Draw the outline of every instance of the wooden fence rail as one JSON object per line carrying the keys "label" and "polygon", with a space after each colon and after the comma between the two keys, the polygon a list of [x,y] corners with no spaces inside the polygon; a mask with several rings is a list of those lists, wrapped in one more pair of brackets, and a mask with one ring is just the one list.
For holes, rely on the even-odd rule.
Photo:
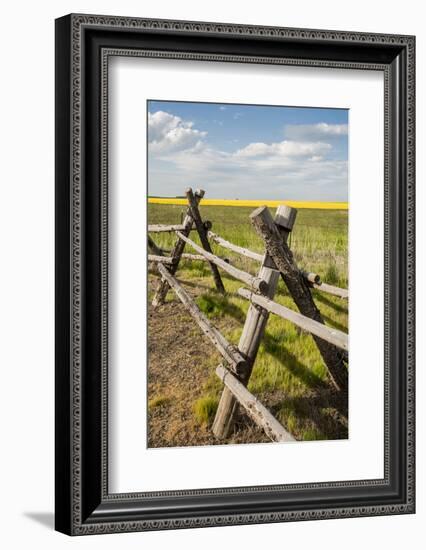
{"label": "wooden fence rail", "polygon": [[[171,232],[179,231],[183,231],[185,228],[183,224],[168,225],[162,224],[150,224],[152,225],[148,225],[148,232],[154,233]],[[193,228],[190,229],[193,230]]]}
{"label": "wooden fence rail", "polygon": [[[217,244],[238,254],[258,262],[262,263],[264,256],[251,250],[234,244],[221,237],[212,231],[208,231],[208,236]],[[349,294],[347,289],[345,289],[321,282],[321,278],[318,274],[304,271],[302,271],[302,274],[311,285],[318,290],[337,296],[341,298],[348,299]]]}
{"label": "wooden fence rail", "polygon": [[258,277],[254,277],[246,272],[238,269],[233,266],[212,253],[206,251],[178,230],[176,233],[180,239],[188,244],[201,255],[205,257],[209,262],[213,263],[228,273],[235,278],[243,282],[255,290],[264,293],[267,291],[268,285],[266,281]]}
{"label": "wooden fence rail", "polygon": [[[349,296],[349,291],[343,288],[334,286],[323,282],[318,274],[304,271],[301,272],[311,287],[321,291],[347,300]],[[255,252],[230,242],[209,230],[206,235],[215,243],[235,253],[253,260],[260,263],[263,261],[264,255]],[[181,225],[148,225],[148,231],[157,232],[170,232],[181,231],[184,227]],[[203,260],[208,262],[208,259],[200,255],[182,254],[182,258],[193,260]],[[211,224],[211,222],[204,222],[202,225]],[[155,261],[153,258],[151,261]],[[165,260],[163,263],[167,263]]]}
{"label": "wooden fence rail", "polygon": [[171,264],[173,263],[173,259],[171,257],[158,255],[150,254],[148,254],[148,261],[151,262],[158,262],[162,263]]}
{"label": "wooden fence rail", "polygon": [[[208,260],[203,256],[199,254],[186,253],[182,253],[181,255],[181,259],[185,259],[189,260],[198,261],[208,262]],[[157,255],[162,257],[166,257],[165,255],[169,254],[170,250],[165,249],[157,247],[158,252],[159,251]],[[229,259],[221,257],[223,260],[229,263]],[[150,260],[153,261],[157,261],[154,259]]]}
{"label": "wooden fence rail", "polygon": [[256,397],[251,394],[243,384],[228,370],[221,365],[216,368],[216,373],[237,400],[240,405],[242,405],[248,414],[257,424],[263,428],[268,437],[274,441],[283,442],[288,442],[295,441],[295,438],[291,435]]}
{"label": "wooden fence rail", "polygon": [[[208,262],[205,257],[199,254],[183,253],[181,257],[184,259],[195,261],[199,261]],[[227,261],[225,258],[224,261]]]}
{"label": "wooden fence rail", "polygon": [[318,286],[322,285],[321,284],[321,279],[319,275],[315,273],[303,271],[301,271],[302,274],[306,281],[312,285],[316,284]]}
{"label": "wooden fence rail", "polygon": [[346,351],[348,350],[348,335],[336,329],[329,328],[323,324],[318,322],[288,308],[271,300],[266,297],[258,295],[244,288],[239,288],[238,294],[253,303],[258,305],[275,314],[291,322],[302,329]]}
{"label": "wooden fence rail", "polygon": [[349,297],[349,291],[346,289],[338,287],[333,286],[323,282],[320,284],[312,284],[313,288],[339,297],[343,299],[348,299]]}
{"label": "wooden fence rail", "polygon": [[264,255],[260,254],[234,244],[224,239],[210,230],[207,235],[215,242],[219,245],[236,253],[241,255],[252,259],[258,262],[263,262]]}

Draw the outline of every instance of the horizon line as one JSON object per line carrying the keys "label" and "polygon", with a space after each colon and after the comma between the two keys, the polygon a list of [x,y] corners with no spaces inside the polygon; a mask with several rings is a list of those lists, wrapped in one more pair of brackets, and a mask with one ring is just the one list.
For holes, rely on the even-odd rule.
{"label": "horizon line", "polygon": [[[349,210],[349,202],[345,201],[326,201],[278,200],[252,199],[202,199],[201,205],[210,206],[238,206],[242,207],[247,206],[266,206],[275,207],[284,204],[288,206],[296,208],[327,209],[334,209]],[[182,197],[157,197],[148,197],[148,203],[154,204],[185,205],[187,204],[187,199]]]}

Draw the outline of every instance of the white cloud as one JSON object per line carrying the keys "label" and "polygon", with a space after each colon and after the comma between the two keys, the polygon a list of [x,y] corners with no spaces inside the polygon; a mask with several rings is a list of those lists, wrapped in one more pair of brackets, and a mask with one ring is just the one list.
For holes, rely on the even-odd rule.
{"label": "white cloud", "polygon": [[302,139],[312,141],[320,140],[345,136],[348,134],[348,124],[330,124],[323,122],[315,124],[285,125],[285,134],[287,138],[298,140]]}
{"label": "white cloud", "polygon": [[154,113],[148,113],[148,141],[150,150],[154,152],[158,152],[162,153],[194,148],[201,146],[203,138],[207,135],[207,132],[203,132],[193,128],[193,122],[185,121],[179,117],[170,114],[163,111],[158,111]]}
{"label": "white cloud", "polygon": [[221,106],[218,108],[222,111],[224,111],[228,108],[227,107],[222,105],[223,106]]}
{"label": "white cloud", "polygon": [[[312,147],[307,147],[292,155],[277,154],[274,145],[280,144],[271,144],[272,154],[262,155],[252,155],[242,154],[238,151],[230,153],[207,147],[203,147],[196,151],[180,151],[166,156],[160,155],[150,166],[149,190],[151,194],[180,195],[184,186],[202,187],[206,189],[210,197],[223,198],[252,198],[300,200],[347,200],[347,187],[348,169],[346,160],[332,160],[321,154],[312,154],[316,149]],[[246,153],[258,148],[252,144],[243,149]],[[320,144],[316,150],[320,151],[325,144]]]}
{"label": "white cloud", "polygon": [[238,157],[252,158],[255,157],[277,157],[281,158],[296,157],[310,157],[325,153],[331,149],[331,145],[321,142],[306,142],[288,141],[286,140],[281,142],[268,144],[260,142],[261,143],[252,143],[234,153]]}
{"label": "white cloud", "polygon": [[180,195],[186,186],[205,188],[210,198],[231,198],[262,199],[347,201],[348,166],[346,161],[316,160],[305,160],[301,162],[291,162],[287,160],[287,164],[262,160],[253,160],[249,162],[236,162],[235,158],[216,151],[205,150],[200,154],[195,155],[183,154],[177,163],[151,163],[149,178],[149,193],[170,196]]}
{"label": "white cloud", "polygon": [[319,125],[302,125],[306,130],[308,126],[321,133],[321,138],[309,140],[299,138],[270,143],[254,142],[233,151],[226,151],[210,146],[205,139],[206,133],[195,129],[193,123],[164,112],[159,111],[149,116],[149,148],[150,154],[149,193],[157,195],[180,195],[186,186],[204,187],[211,198],[254,198],[300,200],[347,200],[348,161],[332,159],[333,146],[324,139],[328,131],[330,137],[344,131],[343,125]]}
{"label": "white cloud", "polygon": [[222,171],[228,173],[261,171],[265,174],[285,169],[308,161],[317,162],[321,160],[324,154],[331,149],[331,145],[324,143],[307,143],[283,141],[285,142],[268,144],[262,143],[252,143],[234,152],[226,152],[206,146],[201,146],[196,149],[174,151],[160,152],[155,156],[159,160],[172,163],[179,169],[186,172],[193,172]]}

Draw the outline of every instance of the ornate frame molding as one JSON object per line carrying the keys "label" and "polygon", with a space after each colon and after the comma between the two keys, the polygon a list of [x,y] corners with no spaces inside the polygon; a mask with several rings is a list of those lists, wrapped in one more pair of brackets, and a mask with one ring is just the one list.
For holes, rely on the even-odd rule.
{"label": "ornate frame molding", "polygon": [[[57,221],[57,241],[60,246],[68,239],[68,250],[59,253],[57,277],[69,280],[69,289],[61,287],[57,299],[59,306],[67,299],[70,305],[69,317],[59,310],[58,332],[67,329],[67,335],[60,338],[57,356],[57,424],[62,428],[69,420],[69,429],[65,435],[57,435],[58,484],[69,483],[69,489],[57,491],[57,529],[74,535],[208,526],[409,513],[414,511],[414,190],[415,77],[414,37],[315,30],[84,15],[71,15],[57,21],[57,156],[57,194],[69,193],[57,207],[57,216],[69,215],[69,228]],[[116,55],[249,63],[267,63],[348,69],[383,70],[385,79],[385,408],[385,475],[383,480],[370,480],[263,487],[254,487],[150,493],[108,494],[107,449],[108,356],[107,352],[108,278],[107,208],[108,180],[107,164],[108,82],[108,58]],[[322,44],[328,48],[352,47],[356,59],[356,47],[368,45],[376,51],[389,52],[390,59],[380,62],[365,58],[360,61],[309,57],[175,51],[167,49],[121,47],[114,43],[99,46],[100,116],[99,122],[100,204],[99,228],[100,242],[99,274],[100,394],[98,424],[100,449],[97,487],[99,494],[88,485],[83,447],[87,455],[84,427],[88,413],[83,407],[87,394],[85,375],[85,333],[87,261],[87,232],[92,230],[85,208],[88,139],[85,135],[90,91],[86,71],[95,47],[89,48],[88,30],[96,37],[96,31],[106,30],[134,37],[139,33],[148,37],[165,33],[169,37],[226,37],[243,42],[261,38],[265,43]],[[209,497],[230,494],[240,496],[256,493],[290,493],[324,489],[331,491],[391,486],[391,437],[404,436],[406,448],[404,469],[398,498],[371,505],[313,507],[308,504],[305,510],[287,509],[270,511],[262,508],[246,513],[233,512],[157,518],[152,519],[142,510],[131,519],[122,511],[128,506],[135,508],[144,498]],[[395,387],[390,387],[395,373],[391,368],[390,344],[392,284],[400,284],[404,314],[401,330],[405,335],[405,342],[398,344],[398,358],[403,361],[396,375],[403,376],[406,390],[401,403],[406,409],[404,434],[393,434],[391,427],[391,409],[395,402]],[[397,100],[406,106],[405,134],[398,138],[392,113]],[[405,280],[394,281],[392,258],[395,252],[404,255],[401,267]],[[401,250],[395,251],[395,240],[391,228],[397,222]],[[395,204],[394,180],[398,176],[397,191],[400,202]],[[69,391],[70,401],[62,404],[64,388]],[[62,126],[68,104],[69,120]],[[400,152],[395,166],[395,150]],[[60,88],[66,78],[66,89]],[[66,187],[64,178],[70,178]]]}

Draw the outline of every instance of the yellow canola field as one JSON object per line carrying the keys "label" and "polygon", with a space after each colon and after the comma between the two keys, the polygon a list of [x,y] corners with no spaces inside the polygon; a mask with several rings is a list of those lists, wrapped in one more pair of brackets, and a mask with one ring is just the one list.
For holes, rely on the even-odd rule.
{"label": "yellow canola field", "polygon": [[[216,199],[203,199],[201,204],[208,206],[227,206],[256,207],[264,205],[270,207],[276,207],[281,204],[285,204],[291,207],[302,209],[320,209],[343,210],[348,210],[350,204],[346,202],[332,202],[310,201],[263,200],[238,200]],[[187,200],[183,198],[148,198],[148,203],[157,204],[183,205],[187,204]]]}

